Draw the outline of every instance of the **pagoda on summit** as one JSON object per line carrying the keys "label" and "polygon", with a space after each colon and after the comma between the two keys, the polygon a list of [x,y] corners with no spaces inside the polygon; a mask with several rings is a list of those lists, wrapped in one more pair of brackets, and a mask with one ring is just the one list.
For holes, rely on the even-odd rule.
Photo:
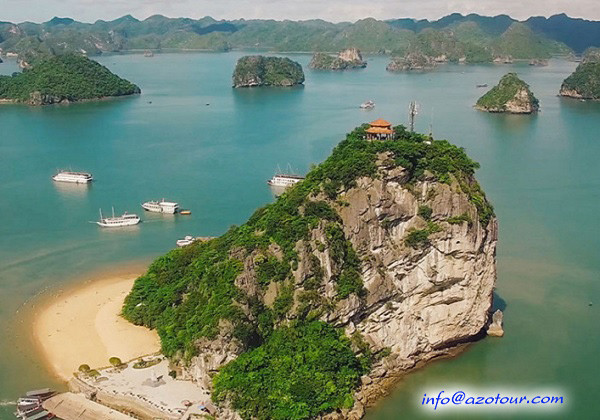
{"label": "pagoda on summit", "polygon": [[385,120],[381,119],[376,120],[369,123],[369,127],[366,131],[366,139],[370,141],[377,140],[392,140],[394,137],[394,131],[391,123]]}

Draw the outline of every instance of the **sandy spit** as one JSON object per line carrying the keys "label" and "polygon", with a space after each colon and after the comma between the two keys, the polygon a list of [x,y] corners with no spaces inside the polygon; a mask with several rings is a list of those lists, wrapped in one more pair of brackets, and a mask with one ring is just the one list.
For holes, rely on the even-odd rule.
{"label": "sandy spit", "polygon": [[79,285],[54,295],[46,300],[33,316],[33,330],[34,340],[43,359],[47,364],[50,371],[62,380],[68,381],[80,365],[85,363],[94,368],[107,366],[109,358],[115,356],[125,361],[160,351],[160,342],[157,332],[129,323],[119,315],[125,298],[133,286],[136,276],[128,275],[124,276],[114,276],[99,279]]}

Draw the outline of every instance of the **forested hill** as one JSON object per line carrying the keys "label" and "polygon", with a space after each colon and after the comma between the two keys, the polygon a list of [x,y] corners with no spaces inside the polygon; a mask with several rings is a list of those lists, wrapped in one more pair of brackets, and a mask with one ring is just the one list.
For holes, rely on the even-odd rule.
{"label": "forested hill", "polygon": [[0,100],[7,102],[27,103],[31,105],[42,105],[72,102],[136,94],[140,92],[139,86],[119,77],[103,66],[87,57],[75,54],[66,54],[39,61],[31,68],[25,70],[21,73],[16,73],[11,76],[0,76]]}
{"label": "forested hill", "polygon": [[[129,14],[113,21],[98,20],[94,23],[82,23],[69,18],[54,18],[47,22],[39,24],[28,22],[20,23],[0,22],[0,48],[4,53],[13,52],[30,61],[40,56],[61,54],[67,52],[78,52],[90,55],[127,50],[198,49],[221,51],[232,49],[257,49],[277,51],[334,52],[354,46],[367,53],[383,53],[402,55],[416,50],[424,53],[442,50],[444,54],[459,52],[468,58],[473,54],[479,57],[510,56],[517,58],[543,58],[572,50],[578,53],[591,46],[600,46],[600,22],[592,22],[560,15],[549,18],[532,18],[522,23],[507,16],[486,17],[477,15],[452,14],[436,21],[401,19],[384,21],[368,18],[352,23],[332,23],[321,20],[295,21],[251,20],[218,21],[210,17],[200,19],[172,18],[156,15],[140,21]],[[521,45],[529,45],[528,49],[522,50]],[[439,39],[444,40],[441,47]]]}

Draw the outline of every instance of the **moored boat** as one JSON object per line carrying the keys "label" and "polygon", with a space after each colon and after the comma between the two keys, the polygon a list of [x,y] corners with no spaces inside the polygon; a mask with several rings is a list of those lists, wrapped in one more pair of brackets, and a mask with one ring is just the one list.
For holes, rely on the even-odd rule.
{"label": "moored boat", "polygon": [[360,107],[362,109],[372,109],[376,106],[375,105],[374,101],[370,100],[368,100],[361,104]]}
{"label": "moored boat", "polygon": [[92,181],[93,177],[91,173],[84,172],[64,171],[60,171],[51,178],[57,182],[79,183],[86,184]]}
{"label": "moored boat", "polygon": [[305,177],[298,175],[294,174],[276,173],[271,179],[267,181],[268,186],[280,187],[284,187],[286,188],[292,186],[305,179]]}
{"label": "moored boat", "polygon": [[284,174],[276,174],[274,177],[267,181],[268,185],[273,186],[284,187],[288,187],[292,186],[296,184],[304,179],[304,177],[298,175]]}
{"label": "moored boat", "polygon": [[130,214],[126,212],[120,216],[115,216],[113,207],[112,217],[103,217],[101,209],[100,212],[100,219],[96,222],[99,226],[109,228],[119,227],[123,227],[137,225],[141,220],[139,216],[135,214]]}
{"label": "moored boat", "polygon": [[179,208],[179,204],[175,202],[165,201],[165,198],[160,201],[150,201],[146,202],[141,205],[144,210],[151,212],[164,213],[173,214],[177,212]]}
{"label": "moored boat", "polygon": [[197,240],[195,237],[191,236],[186,236],[182,239],[180,239],[176,241],[176,245],[179,247],[183,247],[189,245],[193,243]]}
{"label": "moored boat", "polygon": [[17,411],[14,413],[16,417],[26,420],[42,420],[54,418],[55,416],[43,407],[43,402],[56,394],[56,392],[48,388],[43,388],[45,389],[33,390],[28,392],[17,400]]}

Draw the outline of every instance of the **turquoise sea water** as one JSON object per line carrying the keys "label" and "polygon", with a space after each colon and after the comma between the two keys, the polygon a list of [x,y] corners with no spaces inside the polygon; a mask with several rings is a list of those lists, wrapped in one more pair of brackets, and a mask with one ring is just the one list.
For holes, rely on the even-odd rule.
{"label": "turquoise sea water", "polygon": [[[441,414],[422,412],[418,406],[424,388],[446,388],[455,383],[476,387],[557,388],[567,396],[569,405],[557,418],[594,418],[600,409],[597,355],[600,349],[600,224],[597,217],[600,206],[600,104],[556,98],[561,81],[576,67],[572,62],[552,61],[549,67],[509,66],[446,66],[427,74],[390,74],[385,71],[386,58],[372,58],[366,70],[342,73],[307,72],[305,88],[232,90],[230,76],[239,53],[219,54],[163,54],[150,59],[139,56],[104,56],[97,61],[139,85],[144,93],[139,97],[94,103],[39,108],[0,106],[0,393],[0,418],[9,418],[12,408],[3,405],[31,387],[57,386],[31,351],[27,322],[21,315],[40,291],[56,289],[107,268],[134,262],[146,262],[172,248],[176,239],[188,234],[207,236],[223,233],[230,225],[241,223],[258,207],[273,199],[265,183],[279,163],[305,173],[311,164],[323,160],[346,132],[359,124],[381,116],[395,123],[406,123],[409,102],[414,99],[422,105],[416,129],[427,132],[432,122],[434,135],[465,147],[470,155],[482,164],[477,175],[496,209],[500,224],[497,291],[499,304],[505,307],[505,338],[481,340],[456,359],[437,362],[406,377],[388,399],[369,412],[370,419],[433,418]],[[543,110],[538,116],[504,116],[479,113],[471,108],[482,91],[474,86],[480,83],[494,84],[508,69],[516,71],[531,85]],[[165,197],[193,210],[192,217],[166,217],[144,214],[144,223],[124,231],[104,231],[89,222],[97,219],[98,209],[140,212],[140,202]],[[58,167],[91,171],[97,180],[91,187],[55,185],[49,178]],[[375,111],[361,111],[357,106],[366,99],[376,100]],[[2,75],[17,70],[13,61],[7,61],[0,65]],[[311,56],[294,55],[306,68]]]}

